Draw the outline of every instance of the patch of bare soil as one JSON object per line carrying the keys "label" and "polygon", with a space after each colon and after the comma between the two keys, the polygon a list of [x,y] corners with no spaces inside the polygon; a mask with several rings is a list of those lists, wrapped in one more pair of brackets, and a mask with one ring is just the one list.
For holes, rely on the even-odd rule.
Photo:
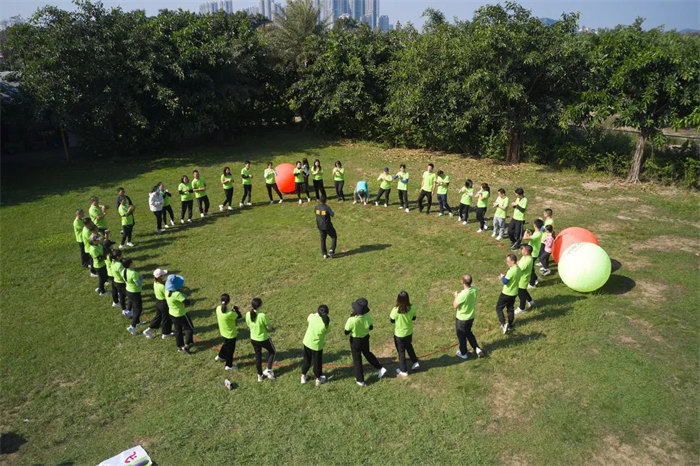
{"label": "patch of bare soil", "polygon": [[585,190],[590,191],[594,191],[604,189],[608,189],[613,187],[619,185],[619,182],[615,181],[604,182],[594,181],[582,182],[582,186]]}
{"label": "patch of bare soil", "polygon": [[680,250],[689,253],[697,254],[700,250],[700,238],[694,237],[686,237],[680,238],[676,236],[657,236],[643,242],[638,245],[638,249],[648,249],[663,252]]}
{"label": "patch of bare soil", "polygon": [[600,440],[601,449],[591,457],[592,463],[603,465],[646,465],[669,464],[677,465],[696,464],[697,458],[691,458],[692,454],[683,452],[678,440],[673,434],[664,432],[651,435],[647,435],[642,438],[639,445],[635,446],[624,443],[616,435],[608,434]]}
{"label": "patch of bare soil", "polygon": [[525,407],[532,393],[532,389],[521,380],[509,379],[503,375],[499,374],[494,376],[490,386],[489,404],[490,404],[495,417],[500,420],[512,421],[517,422],[519,426],[526,424],[531,420],[534,411]]}

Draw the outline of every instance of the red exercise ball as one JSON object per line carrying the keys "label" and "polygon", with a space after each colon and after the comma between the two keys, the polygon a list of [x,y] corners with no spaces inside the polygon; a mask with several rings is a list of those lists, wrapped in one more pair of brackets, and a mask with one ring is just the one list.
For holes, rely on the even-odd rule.
{"label": "red exercise ball", "polygon": [[290,163],[283,163],[275,166],[276,174],[275,179],[278,187],[281,191],[286,194],[290,194],[295,192],[295,184],[293,170],[294,172],[295,166]]}
{"label": "red exercise ball", "polygon": [[592,243],[598,245],[599,243],[595,235],[590,231],[584,228],[578,227],[569,227],[558,233],[553,243],[552,258],[558,263],[560,257],[568,247],[574,244],[583,242]]}

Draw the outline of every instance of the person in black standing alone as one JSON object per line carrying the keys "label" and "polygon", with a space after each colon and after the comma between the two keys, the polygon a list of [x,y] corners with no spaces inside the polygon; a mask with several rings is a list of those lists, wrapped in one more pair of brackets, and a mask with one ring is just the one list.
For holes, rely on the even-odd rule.
{"label": "person in black standing alone", "polygon": [[[333,209],[326,205],[326,197],[322,196],[319,203],[315,208],[316,221],[320,234],[321,249],[324,260],[328,257],[333,258],[337,243],[337,234],[331,219],[334,215]],[[331,247],[329,251],[327,251],[326,244],[327,235],[331,237]]]}

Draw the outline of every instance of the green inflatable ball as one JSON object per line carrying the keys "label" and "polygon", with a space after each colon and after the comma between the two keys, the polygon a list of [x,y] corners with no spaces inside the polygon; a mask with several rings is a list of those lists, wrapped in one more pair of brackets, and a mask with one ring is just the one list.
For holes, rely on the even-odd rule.
{"label": "green inflatable ball", "polygon": [[602,287],[608,281],[611,271],[611,262],[607,253],[597,244],[583,242],[574,244],[568,247],[561,257],[558,266],[558,272],[563,282],[570,288],[579,292],[592,292]]}

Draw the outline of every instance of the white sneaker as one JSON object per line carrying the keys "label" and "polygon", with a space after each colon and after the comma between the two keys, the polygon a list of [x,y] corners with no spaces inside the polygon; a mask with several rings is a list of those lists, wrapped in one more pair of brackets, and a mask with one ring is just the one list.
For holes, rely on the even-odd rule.
{"label": "white sneaker", "polygon": [[233,389],[233,385],[231,381],[229,379],[225,379],[224,382],[225,387],[229,390],[231,390]]}
{"label": "white sneaker", "polygon": [[408,377],[408,373],[406,372],[402,372],[398,367],[396,370],[396,374],[401,377]]}
{"label": "white sneaker", "polygon": [[89,273],[91,274],[89,274],[91,278],[97,278],[98,276],[98,275],[91,272]]}
{"label": "white sneaker", "polygon": [[121,243],[119,246],[119,249],[123,249],[124,247],[123,243],[122,245]]}
{"label": "white sneaker", "polygon": [[274,200],[270,200],[270,204],[274,204]]}
{"label": "white sneaker", "polygon": [[315,383],[317,387],[327,382],[327,377],[323,375],[318,378],[317,378]]}
{"label": "white sneaker", "polygon": [[127,242],[126,245],[130,247],[132,247],[135,245],[131,242]]}
{"label": "white sneaker", "polygon": [[123,316],[127,318],[131,318],[132,316],[132,311],[128,310],[123,310],[122,313]]}
{"label": "white sneaker", "polygon": [[273,371],[268,369],[267,369],[263,371],[263,375],[265,376],[271,380],[275,380],[275,376]]}
{"label": "white sneaker", "polygon": [[375,206],[379,206],[379,202],[375,202]]}
{"label": "white sneaker", "polygon": [[200,217],[202,218],[206,215],[204,213],[200,213]]}
{"label": "white sneaker", "polygon": [[485,230],[479,229],[475,232],[480,233],[484,231]]}
{"label": "white sneaker", "polygon": [[281,199],[277,202],[280,204],[284,202],[282,201],[285,199]]}
{"label": "white sneaker", "polygon": [[243,203],[239,203],[239,208],[242,208],[244,204]]}
{"label": "white sneaker", "polygon": [[502,329],[504,335],[507,332],[508,326],[507,324],[502,324]]}
{"label": "white sneaker", "polygon": [[496,237],[496,231],[494,230],[491,236],[492,237]]}
{"label": "white sneaker", "polygon": [[323,255],[323,259],[327,259],[328,256],[325,254]]}
{"label": "white sneaker", "polygon": [[172,220],[171,219],[170,224],[171,226],[175,226],[175,222]]}
{"label": "white sneaker", "polygon": [[489,228],[488,225],[489,224],[485,225],[483,229],[486,230],[490,229]]}
{"label": "white sneaker", "polygon": [[192,219],[190,218],[188,218],[187,222],[190,223],[192,223]]}
{"label": "white sneaker", "polygon": [[397,208],[399,209],[397,210],[401,210],[404,208],[401,206]]}
{"label": "white sneaker", "polygon": [[496,237],[496,241],[500,241],[502,240],[502,236],[500,235]]}
{"label": "white sneaker", "polygon": [[159,233],[158,234],[163,232],[163,230],[159,229],[154,230],[157,232],[155,233]]}
{"label": "white sneaker", "polygon": [[170,332],[172,333],[167,334],[163,334],[161,335],[161,339],[165,340],[166,339],[170,337],[174,337],[174,333]]}
{"label": "white sneaker", "polygon": [[387,371],[385,367],[382,367],[378,372],[377,376],[379,380],[380,379],[385,375]]}
{"label": "white sneaker", "polygon": [[529,301],[528,304],[530,308],[534,308],[536,305],[536,304],[533,299],[532,301]]}
{"label": "white sneaker", "polygon": [[99,294],[100,293],[100,289],[98,288],[96,288],[95,291],[96,292]]}
{"label": "white sneaker", "polygon": [[170,226],[166,223],[162,226],[164,226],[164,229],[168,229],[169,227]]}
{"label": "white sneaker", "polygon": [[223,211],[223,207],[225,207],[223,205],[219,205],[219,210],[222,211]]}
{"label": "white sneaker", "polygon": [[414,362],[411,368],[411,370],[416,370],[420,368],[420,366],[419,362],[415,362],[415,364]]}
{"label": "white sneaker", "polygon": [[408,213],[409,213],[409,208],[405,208],[405,212]]}
{"label": "white sneaker", "polygon": [[300,199],[299,198],[298,204],[301,205],[303,204],[303,201]]}
{"label": "white sneaker", "polygon": [[482,358],[486,357],[485,356],[485,352],[478,347],[477,346],[476,351],[477,357]]}
{"label": "white sneaker", "polygon": [[542,275],[545,276],[549,275],[550,273],[551,275],[551,271],[550,269],[546,269],[542,271]]}
{"label": "white sneaker", "polygon": [[458,350],[457,349],[456,356],[462,359],[468,359],[468,352],[467,354],[463,354]]}
{"label": "white sneaker", "polygon": [[[354,202],[353,200],[353,204],[357,204],[357,203],[356,199]],[[300,202],[301,204],[301,199]]]}
{"label": "white sneaker", "polygon": [[228,205],[230,206],[227,206],[227,210],[231,211],[233,210],[232,206]]}
{"label": "white sneaker", "polygon": [[518,308],[515,309],[514,314],[517,314],[515,315],[522,313],[526,311],[522,309],[518,307]]}
{"label": "white sneaker", "polygon": [[[536,285],[534,285],[528,284],[527,289],[535,289],[536,287]],[[536,282],[537,284],[537,281]]]}
{"label": "white sneaker", "polygon": [[437,215],[438,217],[442,217],[444,215],[442,213],[438,213]]}
{"label": "white sneaker", "polygon": [[364,387],[366,385],[365,382],[356,381],[356,384],[361,387]]}
{"label": "white sneaker", "polygon": [[257,381],[259,382],[263,382],[264,380],[264,376],[262,375],[258,375],[257,377]]}
{"label": "white sneaker", "polygon": [[542,265],[543,264],[539,261],[534,265],[539,266],[541,267]]}
{"label": "white sneaker", "polygon": [[180,221],[181,224],[184,224],[185,222],[184,218],[183,220],[182,218]]}
{"label": "white sneaker", "polygon": [[112,306],[112,307],[116,307],[120,304],[118,303],[114,303],[113,301]]}
{"label": "white sneaker", "polygon": [[463,225],[467,225],[467,221],[463,221],[462,224]]}
{"label": "white sneaker", "polygon": [[130,325],[127,329],[133,336],[137,335],[138,332],[137,331],[134,327]]}
{"label": "white sneaker", "polygon": [[388,203],[387,205],[385,202],[384,207],[388,207]]}
{"label": "white sneaker", "polygon": [[149,339],[153,339],[154,336],[153,335],[150,329],[151,328],[147,328],[142,332],[145,337]]}
{"label": "white sneaker", "polygon": [[453,218],[454,216],[453,212],[450,212],[449,215],[450,218]]}
{"label": "white sneaker", "polygon": [[222,358],[217,355],[216,355],[214,359],[215,361],[220,362],[222,362],[226,360]]}
{"label": "white sneaker", "polygon": [[237,370],[237,366],[234,364],[230,365],[232,366],[225,366],[225,370],[232,371],[233,371]]}
{"label": "white sneaker", "polygon": [[306,384],[308,380],[307,376],[303,374],[302,374],[300,379],[300,383],[302,384]]}
{"label": "white sneaker", "polygon": [[253,203],[249,202],[245,204],[248,206],[252,206],[252,204]]}

